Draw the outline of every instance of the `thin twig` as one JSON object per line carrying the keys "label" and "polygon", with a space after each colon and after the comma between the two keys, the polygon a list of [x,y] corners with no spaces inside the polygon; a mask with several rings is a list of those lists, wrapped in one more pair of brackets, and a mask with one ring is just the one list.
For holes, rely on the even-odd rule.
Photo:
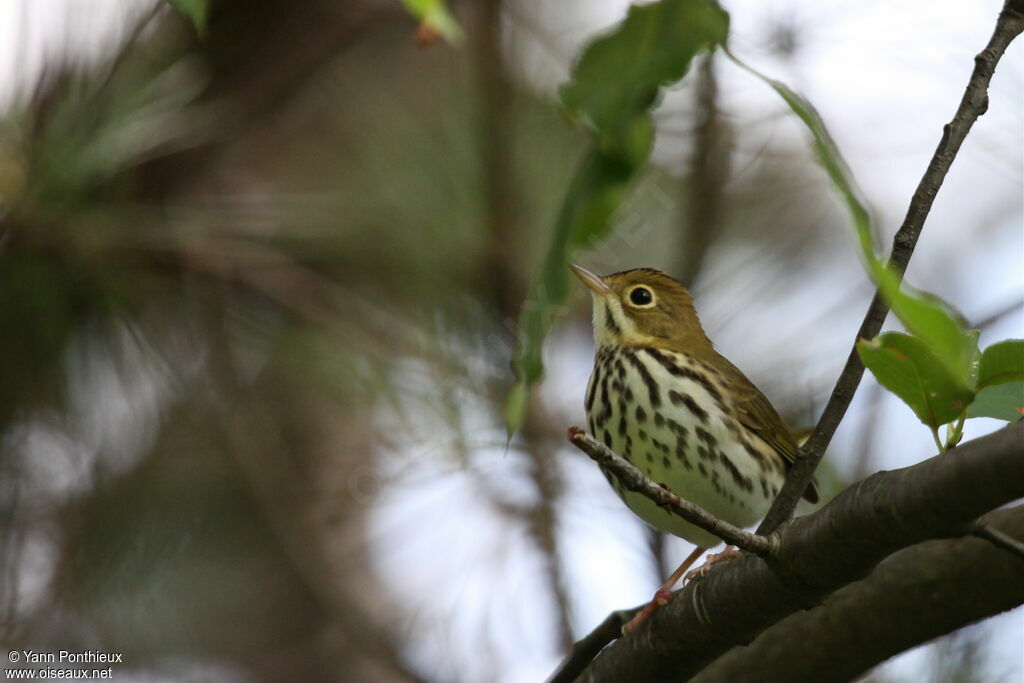
{"label": "thin twig", "polygon": [[576,679],[599,652],[612,641],[621,636],[623,625],[629,622],[643,606],[639,606],[630,609],[614,611],[589,634],[575,643],[559,668],[546,683],[570,683]]}
{"label": "thin twig", "polygon": [[998,547],[1024,558],[1024,541],[1018,540],[983,521],[978,521],[971,530],[972,535],[986,540]]}
{"label": "thin twig", "polygon": [[[998,18],[994,32],[985,49],[975,57],[975,67],[954,117],[944,128],[939,144],[911,200],[905,219],[894,237],[889,264],[900,274],[905,271],[935,197],[963,141],[976,120],[988,109],[987,89],[997,64],[1008,46],[1024,29],[1024,0],[1007,0]],[[768,535],[790,518],[848,407],[863,375],[864,367],[854,346],[817,425],[808,440],[801,449],[797,461],[789,471],[786,482],[758,530],[759,534]],[[878,335],[890,307],[877,291],[854,341]]]}
{"label": "thin twig", "polygon": [[645,496],[661,507],[730,544],[764,558],[770,557],[776,551],[776,543],[770,538],[750,533],[736,526],[721,520],[693,503],[682,499],[665,486],[651,481],[640,470],[580,429],[572,427],[567,431],[570,442],[590,457],[628,489]]}
{"label": "thin twig", "polygon": [[975,322],[972,328],[982,330],[998,322],[1003,318],[1010,314],[1024,310],[1024,301],[1016,299],[1008,303]]}

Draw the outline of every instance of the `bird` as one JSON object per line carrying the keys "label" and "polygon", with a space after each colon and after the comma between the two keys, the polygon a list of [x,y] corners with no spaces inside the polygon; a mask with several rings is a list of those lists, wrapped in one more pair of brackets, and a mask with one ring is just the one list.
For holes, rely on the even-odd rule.
{"label": "bird", "polygon": [[[638,268],[601,276],[573,263],[571,269],[592,295],[595,356],[584,404],[590,434],[656,482],[721,519],[743,528],[762,520],[781,487],[798,451],[796,438],[767,398],[740,370],[716,350],[699,321],[690,292],[677,280],[655,268]],[[672,589],[701,555],[721,542],[717,537],[662,508],[643,495],[626,489],[608,471],[603,473],[628,508],[653,528],[692,542],[696,548],[659,589],[652,600],[622,630],[630,632],[670,599]],[[811,482],[802,496],[811,502],[818,502],[817,483]],[[728,548],[725,554],[709,557],[709,563],[737,554]]]}

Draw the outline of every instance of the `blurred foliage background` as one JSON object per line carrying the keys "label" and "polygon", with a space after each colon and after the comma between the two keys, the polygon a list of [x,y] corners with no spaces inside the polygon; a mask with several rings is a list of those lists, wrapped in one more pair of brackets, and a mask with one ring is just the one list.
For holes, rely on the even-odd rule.
{"label": "blurred foliage background", "polygon": [[[587,142],[552,98],[586,36],[622,17],[626,4],[505,0],[450,3],[465,40],[430,42],[400,3],[387,0],[212,0],[203,31],[160,2],[8,2],[3,4],[5,86],[0,124],[0,628],[6,648],[45,650],[97,648],[125,653],[117,675],[145,680],[539,680],[551,671],[565,647],[614,609],[641,602],[687,548],[647,530],[620,505],[591,464],[564,444],[565,427],[582,421],[582,396],[591,363],[589,307],[581,293],[545,348],[547,371],[520,434],[507,445],[501,415],[521,303],[544,250],[559,203]],[[581,262],[602,272],[644,265],[665,268],[693,287],[708,333],[794,423],[812,423],[842,365],[872,291],[844,229],[844,215],[798,128],[767,89],[728,65],[703,57],[658,108],[655,159],[635,184],[614,231]],[[806,92],[831,126],[862,184],[886,238],[894,230],[992,23],[999,3],[946,7],[922,22],[909,1],[888,6],[731,3],[735,51]],[[1015,44],[993,82],[990,110],[969,139],[937,204],[907,277],[958,305],[987,340],[1021,335],[1021,50]],[[869,472],[926,458],[934,447],[903,408],[867,380],[819,475],[829,495]],[[917,655],[961,681],[1020,675],[1005,643],[1023,633],[1020,609],[994,627],[968,629]],[[914,680],[907,667],[887,666],[872,675],[877,680]]]}

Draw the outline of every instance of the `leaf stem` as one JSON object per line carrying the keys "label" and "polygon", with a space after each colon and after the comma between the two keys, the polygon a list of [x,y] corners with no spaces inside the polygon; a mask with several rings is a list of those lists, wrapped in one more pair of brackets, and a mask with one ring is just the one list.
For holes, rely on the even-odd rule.
{"label": "leaf stem", "polygon": [[967,415],[967,410],[965,409],[961,414],[955,423],[951,423],[947,426],[946,445],[946,449],[955,447],[961,440],[963,432],[963,428]]}

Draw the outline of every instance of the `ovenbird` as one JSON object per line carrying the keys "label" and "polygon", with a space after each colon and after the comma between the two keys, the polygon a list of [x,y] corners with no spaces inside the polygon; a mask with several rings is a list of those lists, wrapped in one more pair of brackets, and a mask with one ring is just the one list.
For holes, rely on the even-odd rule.
{"label": "ovenbird", "polygon": [[[743,373],[716,351],[698,320],[691,295],[681,283],[659,270],[642,268],[600,276],[573,264],[572,270],[592,292],[595,362],[584,402],[591,434],[654,480],[723,520],[739,526],[749,526],[764,517],[798,451],[794,437],[769,401]],[[649,525],[694,543],[697,548],[661,588],[640,619],[669,598],[672,587],[705,550],[720,543],[719,539],[662,508],[640,494],[626,490],[605,471],[605,475],[627,506]],[[818,500],[814,483],[803,494],[811,502]]]}

